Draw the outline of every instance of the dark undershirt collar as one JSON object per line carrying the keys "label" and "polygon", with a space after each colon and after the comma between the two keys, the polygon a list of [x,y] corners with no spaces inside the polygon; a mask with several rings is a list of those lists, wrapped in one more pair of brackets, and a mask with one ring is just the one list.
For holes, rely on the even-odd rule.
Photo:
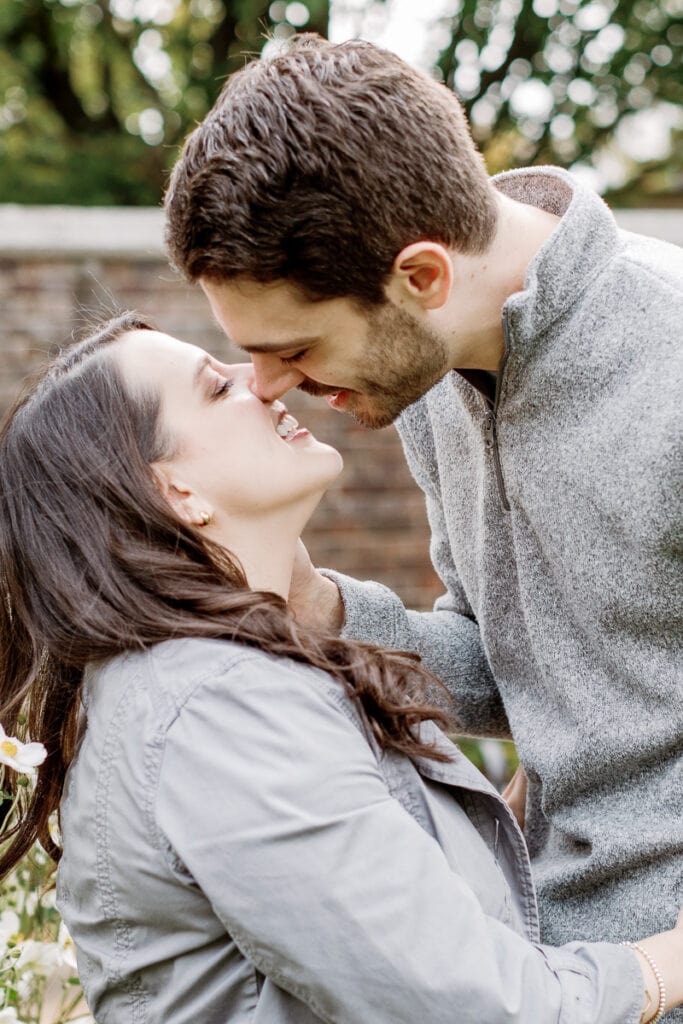
{"label": "dark undershirt collar", "polygon": [[492,405],[494,404],[497,379],[496,373],[490,371],[479,369],[461,369],[455,371],[465,379]]}

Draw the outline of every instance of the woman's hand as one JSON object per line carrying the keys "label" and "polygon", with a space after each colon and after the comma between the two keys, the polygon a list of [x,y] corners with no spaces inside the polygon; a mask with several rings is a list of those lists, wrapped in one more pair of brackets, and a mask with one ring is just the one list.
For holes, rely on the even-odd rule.
{"label": "woman's hand", "polygon": [[288,599],[288,603],[298,622],[306,626],[337,633],[341,630],[344,619],[344,608],[339,589],[333,581],[317,572],[303,543],[300,539],[297,546]]}
{"label": "woman's hand", "polygon": [[527,788],[527,778],[520,763],[515,773],[502,794],[503,799],[507,802],[516,818],[521,829],[524,830],[525,818],[525,812]]}
{"label": "woman's hand", "polygon": [[[675,926],[671,930],[654,935],[639,941],[637,945],[650,955],[659,970],[664,986],[666,994],[665,1010],[667,1011],[683,1004],[683,908],[680,909]],[[645,991],[644,1005],[641,1020],[642,1024],[648,1024],[656,1015],[659,999],[659,986],[647,958],[638,950],[634,948],[642,972]]]}

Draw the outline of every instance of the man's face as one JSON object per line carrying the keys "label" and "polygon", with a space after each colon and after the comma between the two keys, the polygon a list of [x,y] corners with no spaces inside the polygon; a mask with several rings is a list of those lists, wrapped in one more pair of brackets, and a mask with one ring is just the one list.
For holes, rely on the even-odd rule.
{"label": "man's face", "polygon": [[350,414],[366,427],[379,428],[393,422],[402,410],[422,396],[449,370],[447,351],[441,338],[409,313],[390,302],[367,311],[348,298],[312,302],[286,281],[264,284],[252,281],[213,281],[204,278],[200,282],[218,323],[235,344],[250,354],[254,368],[257,392],[262,401],[272,402],[294,386],[312,395],[324,396],[332,407]]}

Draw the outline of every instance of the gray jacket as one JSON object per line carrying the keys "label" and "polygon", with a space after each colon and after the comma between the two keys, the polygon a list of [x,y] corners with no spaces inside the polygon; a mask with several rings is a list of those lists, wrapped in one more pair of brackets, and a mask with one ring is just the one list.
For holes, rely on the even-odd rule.
{"label": "gray jacket", "polygon": [[401,416],[398,426],[411,470],[425,493],[432,534],[432,559],[447,591],[430,613],[410,612],[388,588],[330,573],[339,582],[346,608],[345,635],[420,652],[425,662],[448,684],[462,733],[513,737],[530,781],[526,834],[538,891],[542,939],[557,944],[573,938],[619,941],[673,926],[683,895],[683,697],[681,540],[683,252],[675,246],[620,231],[604,202],[558,168],[537,168],[497,176],[495,186],[510,196],[563,217],[528,269],[524,290],[510,297],[502,310],[507,350],[491,402],[476,375],[451,372]]}
{"label": "gray jacket", "polygon": [[87,724],[68,777],[62,808],[64,854],[58,876],[58,905],[77,945],[80,976],[98,1024],[511,1024],[637,1024],[642,1002],[642,979],[633,952],[617,945],[575,943],[556,950],[538,943],[536,906],[523,839],[505,803],[469,762],[430,723],[425,732],[453,756],[449,764],[381,755],[343,689],[324,673],[226,641],[178,640],[92,668],[83,693]]}

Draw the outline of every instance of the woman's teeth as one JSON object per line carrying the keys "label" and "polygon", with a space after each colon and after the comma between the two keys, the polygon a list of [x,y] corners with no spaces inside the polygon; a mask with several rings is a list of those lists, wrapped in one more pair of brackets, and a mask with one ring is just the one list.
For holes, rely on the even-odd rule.
{"label": "woman's teeth", "polygon": [[287,414],[281,417],[276,427],[276,430],[279,436],[288,441],[299,429],[299,425],[295,418],[289,414]]}

